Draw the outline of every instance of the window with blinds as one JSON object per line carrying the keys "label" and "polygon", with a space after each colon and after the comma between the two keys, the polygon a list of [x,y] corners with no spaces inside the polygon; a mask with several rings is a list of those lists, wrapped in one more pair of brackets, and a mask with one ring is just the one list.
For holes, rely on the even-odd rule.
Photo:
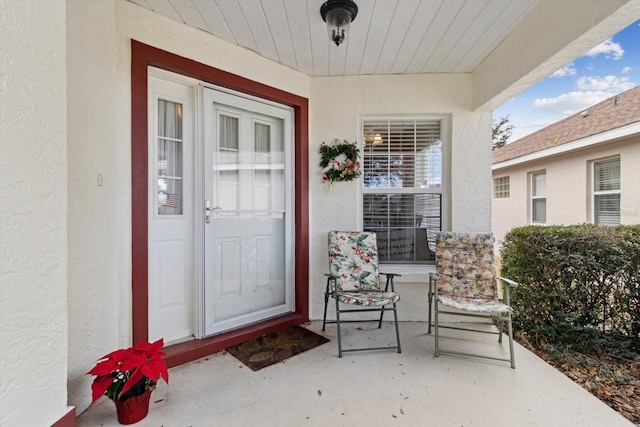
{"label": "window with blinds", "polygon": [[442,182],[443,160],[442,119],[408,120],[397,119],[393,120],[364,120],[362,161],[363,181],[363,230],[377,233],[379,257],[381,262],[396,263],[426,263],[433,260],[435,248],[435,233],[442,229]]}
{"label": "window with blinds", "polygon": [[533,173],[531,175],[531,222],[534,224],[546,224],[546,171]]}
{"label": "window with blinds", "polygon": [[620,158],[614,158],[593,163],[593,218],[595,224],[606,225],[616,225],[620,224]]}

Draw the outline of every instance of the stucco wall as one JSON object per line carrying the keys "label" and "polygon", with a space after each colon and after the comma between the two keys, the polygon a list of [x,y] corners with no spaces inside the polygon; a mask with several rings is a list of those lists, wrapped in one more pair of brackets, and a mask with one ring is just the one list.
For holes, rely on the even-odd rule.
{"label": "stucco wall", "polygon": [[640,137],[636,136],[618,142],[603,144],[587,149],[551,158],[493,171],[493,178],[510,176],[510,198],[493,199],[492,227],[500,243],[505,234],[514,227],[528,224],[530,220],[528,213],[529,205],[528,174],[540,170],[546,170],[547,178],[547,225],[563,225],[593,222],[590,203],[591,176],[590,162],[612,156],[620,156],[621,166],[621,224],[640,224],[640,169]]}
{"label": "stucco wall", "polygon": [[[340,140],[359,141],[359,122],[363,116],[393,115],[397,116],[446,115],[450,129],[445,130],[450,144],[451,176],[444,183],[445,190],[450,189],[450,201],[453,208],[447,207],[448,216],[443,227],[461,231],[488,231],[490,227],[490,141],[491,113],[470,113],[472,89],[469,74],[446,75],[370,76],[313,78],[311,86],[310,114],[312,118],[310,133],[310,160],[311,228],[310,273],[311,317],[321,319],[324,300],[325,274],[328,268],[326,234],[332,229],[353,230],[360,229],[360,183],[355,181],[335,184],[331,191],[326,184],[321,184],[318,148],[323,141],[329,143],[336,137]],[[382,270],[402,273],[397,290],[401,293],[399,315],[402,320],[427,320],[426,289],[428,267],[408,268],[386,267]]]}
{"label": "stucco wall", "polygon": [[125,288],[130,281],[130,240],[130,133],[127,116],[129,100],[126,76],[118,75],[118,47],[116,33],[116,5],[113,1],[87,2],[77,0],[68,2],[67,12],[68,88],[69,232],[69,400],[81,412],[91,402],[90,387],[92,377],[85,374],[93,367],[97,358],[127,344],[130,338],[131,310],[130,306],[131,292]]}
{"label": "stucco wall", "polygon": [[0,243],[0,337],[0,426],[48,426],[67,414],[67,205],[66,92],[65,1],[38,2],[34,1],[4,2],[0,3],[0,38],[2,42],[2,68],[0,80]]}

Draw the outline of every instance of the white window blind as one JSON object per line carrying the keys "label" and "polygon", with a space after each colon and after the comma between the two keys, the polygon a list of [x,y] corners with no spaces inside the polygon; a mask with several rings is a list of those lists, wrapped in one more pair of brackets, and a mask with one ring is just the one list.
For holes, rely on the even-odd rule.
{"label": "white window blind", "polygon": [[539,172],[531,175],[531,186],[532,184],[531,192],[532,196],[531,203],[531,215],[532,223],[537,224],[546,224],[546,172]]}
{"label": "white window blind", "polygon": [[377,233],[380,262],[423,263],[433,260],[435,232],[441,230],[442,218],[442,124],[440,119],[426,120],[364,120],[363,128],[363,229]]}
{"label": "white window blind", "polygon": [[620,162],[619,157],[598,162],[594,162],[593,204],[594,208],[594,223],[604,225],[615,225],[620,224]]}

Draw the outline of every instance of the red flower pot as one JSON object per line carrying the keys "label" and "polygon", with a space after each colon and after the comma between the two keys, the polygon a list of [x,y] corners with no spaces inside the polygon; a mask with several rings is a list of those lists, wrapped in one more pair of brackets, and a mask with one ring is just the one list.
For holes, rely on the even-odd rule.
{"label": "red flower pot", "polygon": [[142,394],[130,397],[124,401],[114,400],[116,407],[118,420],[120,424],[127,425],[137,423],[146,417],[148,413],[151,391],[147,391]]}

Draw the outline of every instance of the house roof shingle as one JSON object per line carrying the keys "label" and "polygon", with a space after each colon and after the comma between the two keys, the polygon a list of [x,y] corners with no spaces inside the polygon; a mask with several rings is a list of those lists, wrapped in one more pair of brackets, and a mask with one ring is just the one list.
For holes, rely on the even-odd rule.
{"label": "house roof shingle", "polygon": [[636,122],[640,122],[640,85],[627,91],[612,97],[589,108],[537,131],[492,152],[492,164],[499,163],[590,136],[615,129]]}

